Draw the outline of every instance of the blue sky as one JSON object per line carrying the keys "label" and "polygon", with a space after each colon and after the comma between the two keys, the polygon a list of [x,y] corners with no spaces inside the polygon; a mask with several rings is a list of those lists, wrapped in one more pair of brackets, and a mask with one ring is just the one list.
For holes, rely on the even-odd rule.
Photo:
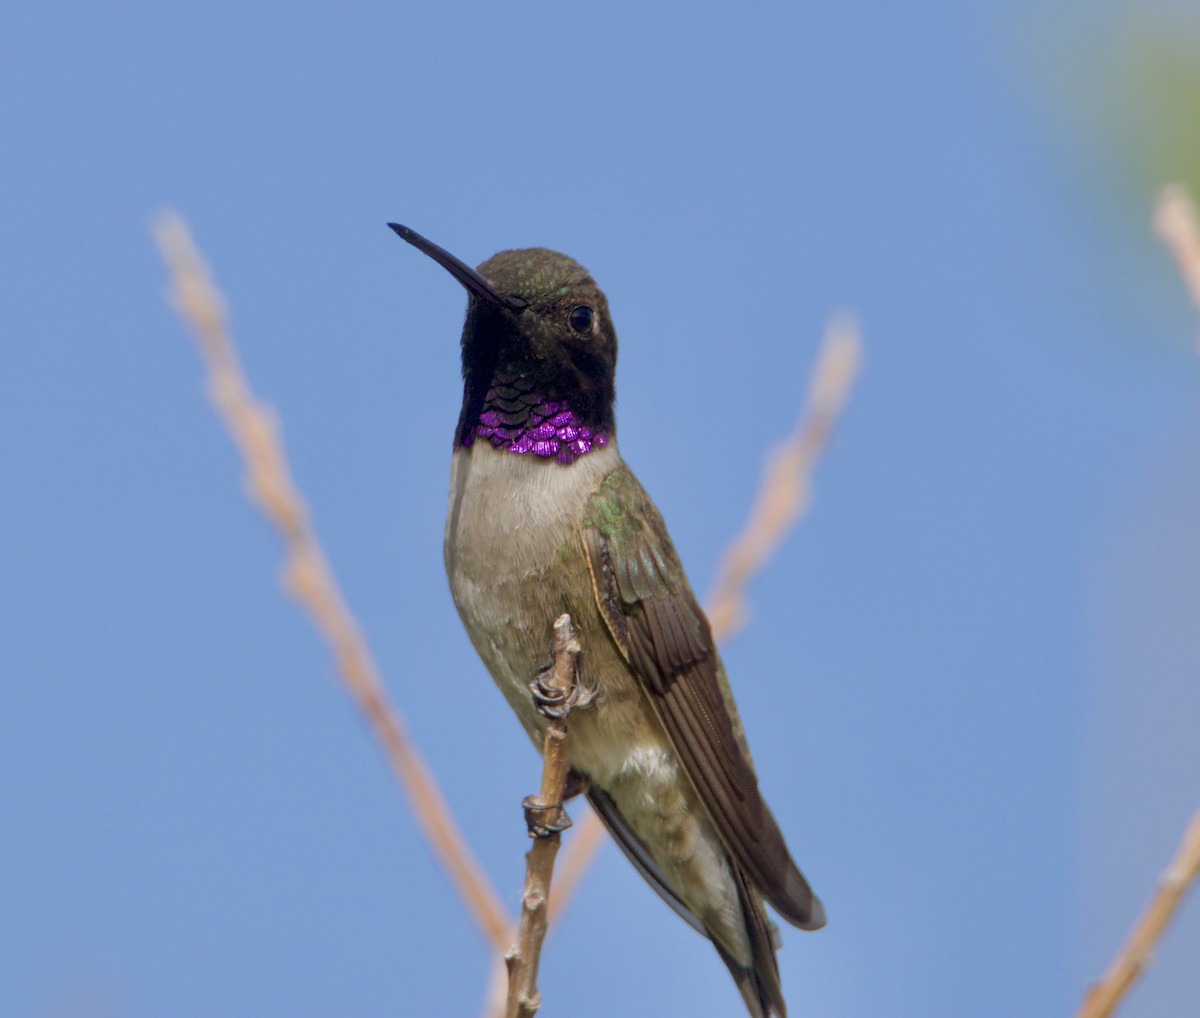
{"label": "blue sky", "polygon": [[[867,365],[818,478],[813,511],[754,588],[752,626],[724,651],[768,798],[831,918],[819,935],[786,931],[780,966],[794,1015],[1066,1015],[1120,942],[1195,806],[1200,505],[1195,311],[1146,225],[1153,199],[1078,122],[1055,82],[1106,68],[1065,33],[1080,16],[1102,40],[1135,6],[1058,4],[769,5],[508,5],[24,5],[0,25],[2,293],[10,355],[0,382],[0,562],[0,817],[0,1013],[52,1016],[477,1014],[490,955],[426,848],[376,748],[335,682],[327,653],[278,586],[280,547],[241,493],[241,467],[204,398],[197,354],[169,308],[147,221],[165,205],[187,216],[224,289],[250,380],[275,407],[318,529],[398,703],[498,889],[516,903],[525,841],[518,803],[537,783],[536,760],[461,632],[442,574],[440,545],[457,389],[462,290],[383,226],[400,220],[474,264],[502,248],[547,245],[580,259],[607,291],[621,343],[618,418],[622,451],[661,507],[696,588],[704,590],[750,502],[765,450],[793,426],[828,314],[852,307],[863,325]],[[737,1015],[739,999],[717,957],[606,849],[543,961],[544,1015]],[[1128,1015],[1195,1012],[1200,919],[1185,913]]]}

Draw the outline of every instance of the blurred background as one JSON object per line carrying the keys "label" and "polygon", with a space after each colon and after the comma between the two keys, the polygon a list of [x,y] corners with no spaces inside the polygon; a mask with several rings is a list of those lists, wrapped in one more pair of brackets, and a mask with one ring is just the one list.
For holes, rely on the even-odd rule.
{"label": "blurred background", "polygon": [[[516,908],[527,841],[518,802],[537,785],[537,759],[469,647],[448,595],[440,561],[464,292],[383,225],[404,221],[473,264],[506,247],[546,245],[576,256],[607,290],[622,344],[618,410],[622,451],[662,509],[696,588],[703,591],[751,503],[765,452],[794,426],[828,314],[854,308],[865,332],[866,368],[817,476],[814,508],[752,590],[753,619],[724,651],[769,800],[831,918],[819,935],[786,930],[780,966],[795,1016],[1068,1015],[1123,940],[1200,800],[1200,412],[1195,309],[1148,223],[1157,190],[1170,179],[1200,185],[1200,14],[1193,3],[1000,2],[808,5],[481,4],[24,4],[0,15],[0,288],[9,353],[0,380],[0,823],[0,1014],[47,1017],[478,1014],[492,957],[439,867],[309,624],[279,590],[280,544],[241,493],[242,467],[204,397],[197,351],[164,300],[165,276],[146,227],[157,208],[181,209],[214,267],[252,384],[279,411],[298,483],[396,700],[496,886]],[[734,1015],[742,1006],[723,966],[608,845],[543,957],[544,1015]],[[1200,907],[1191,902],[1124,1012],[1132,1018],[1200,1011]]]}

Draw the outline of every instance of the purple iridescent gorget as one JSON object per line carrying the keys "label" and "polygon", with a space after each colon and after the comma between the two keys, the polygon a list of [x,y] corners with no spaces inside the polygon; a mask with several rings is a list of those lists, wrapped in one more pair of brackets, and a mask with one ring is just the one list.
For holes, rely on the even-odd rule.
{"label": "purple iridescent gorget", "polygon": [[[465,438],[463,444],[469,447],[477,437],[489,439],[494,446],[516,454],[531,454],[544,458],[553,458],[566,465],[596,448],[606,447],[608,435],[580,422],[566,400],[540,402],[519,408],[525,413],[507,413],[493,405],[484,408],[475,427]],[[512,421],[515,416],[525,417],[524,421]]]}

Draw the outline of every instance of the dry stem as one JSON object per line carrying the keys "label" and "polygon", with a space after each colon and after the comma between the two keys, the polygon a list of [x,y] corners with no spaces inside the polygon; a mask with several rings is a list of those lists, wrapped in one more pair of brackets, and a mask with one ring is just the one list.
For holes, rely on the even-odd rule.
{"label": "dry stem", "polygon": [[741,534],[734,540],[726,554],[708,600],[710,620],[715,634],[726,638],[740,630],[746,622],[746,587],[809,505],[812,470],[830,437],[861,363],[861,344],[855,322],[844,316],[829,322],[822,351],[811,381],[807,404],[793,435],[767,458],[757,500]]}
{"label": "dry stem", "polygon": [[[1114,1013],[1121,1001],[1152,961],[1153,951],[1192,883],[1200,877],[1200,812],[1192,818],[1174,861],[1161,877],[1157,893],[1101,981],[1090,989],[1076,1018],[1106,1018]],[[1176,183],[1166,186],[1159,196],[1153,219],[1154,228],[1176,259],[1182,278],[1196,306],[1200,311],[1200,214],[1184,185]]]}
{"label": "dry stem", "polygon": [[400,717],[388,701],[374,659],[348,610],[310,522],[307,508],[292,480],[273,411],[256,400],[242,371],[226,322],[224,301],[181,216],[167,212],[155,222],[154,233],[162,255],[171,272],[173,305],[190,324],[209,372],[208,392],[246,464],[249,494],[282,536],[288,553],[283,577],[286,589],[304,607],[333,652],[343,684],[362,711],[402,785],[436,857],[443,863],[467,906],[489,940],[502,952],[511,939],[511,921],[499,898],[470,851],[428,769],[411,740]]}
{"label": "dry stem", "polygon": [[[1180,273],[1196,307],[1200,311],[1200,218],[1195,203],[1184,186],[1177,183],[1166,186],[1160,194],[1154,216],[1154,227],[1160,238],[1175,257]],[[1200,349],[1200,340],[1196,343]]]}
{"label": "dry stem", "polygon": [[[533,1018],[540,1006],[537,978],[541,951],[548,926],[548,905],[555,859],[562,835],[555,831],[537,837],[526,856],[527,868],[517,942],[506,957],[508,976],[506,1018]],[[542,779],[540,793],[535,806],[551,808],[550,818],[554,820],[554,809],[564,819],[561,809],[569,768],[566,752],[568,733],[567,710],[560,717],[549,720],[544,738]],[[555,642],[553,671],[547,684],[566,698],[576,686],[575,664],[580,648],[573,634],[570,616],[563,614],[554,623]]]}
{"label": "dry stem", "polygon": [[[578,802],[585,810],[580,821],[572,829],[572,835],[563,853],[563,858],[557,868],[556,878],[550,890],[548,927],[553,926],[560,919],[585,876],[607,834],[597,815],[585,806],[582,799]],[[505,957],[497,953],[493,964],[483,1010],[484,1015],[500,1018],[505,1015],[508,975]]]}
{"label": "dry stem", "polygon": [[1121,1001],[1152,961],[1153,952],[1191,884],[1200,877],[1200,811],[1192,819],[1173,862],[1160,878],[1158,890],[1149,906],[1130,935],[1129,939],[1100,982],[1090,990],[1076,1018],[1107,1018],[1114,1013]]}

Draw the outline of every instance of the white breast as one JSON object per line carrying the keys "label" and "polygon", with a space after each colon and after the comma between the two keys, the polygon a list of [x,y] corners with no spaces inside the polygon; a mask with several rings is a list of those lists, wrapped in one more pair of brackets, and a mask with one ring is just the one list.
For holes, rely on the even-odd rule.
{"label": "white breast", "polygon": [[568,465],[530,455],[519,455],[496,449],[485,441],[455,451],[452,459],[450,501],[445,534],[446,567],[453,587],[457,579],[494,581],[497,569],[523,571],[544,566],[580,523],[586,502],[603,477],[621,463],[614,439],[604,448],[596,449]]}

